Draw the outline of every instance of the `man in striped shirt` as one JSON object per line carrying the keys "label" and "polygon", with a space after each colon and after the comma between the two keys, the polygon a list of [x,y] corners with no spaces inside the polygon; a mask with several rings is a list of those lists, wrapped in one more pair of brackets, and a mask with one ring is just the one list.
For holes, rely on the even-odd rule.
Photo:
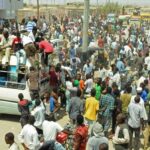
{"label": "man in striped shirt", "polygon": [[102,124],[104,128],[104,132],[106,137],[107,137],[109,128],[110,128],[112,117],[112,113],[114,109],[114,104],[115,100],[112,95],[111,96],[112,91],[111,87],[107,87],[106,90],[106,94],[104,95],[102,95],[100,102],[100,111],[102,119]]}
{"label": "man in striped shirt", "polygon": [[29,20],[27,24],[26,29],[28,32],[31,32],[33,28],[34,26],[35,28],[36,24],[35,22],[30,19],[32,18],[29,18]]}

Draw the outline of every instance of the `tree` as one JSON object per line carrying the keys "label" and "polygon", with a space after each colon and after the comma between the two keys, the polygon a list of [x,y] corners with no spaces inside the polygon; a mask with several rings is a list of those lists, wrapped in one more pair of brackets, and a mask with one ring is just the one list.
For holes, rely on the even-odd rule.
{"label": "tree", "polygon": [[40,16],[39,7],[40,7],[39,4],[39,0],[37,0],[37,24],[39,24],[39,14]]}
{"label": "tree", "polygon": [[107,14],[112,13],[119,14],[121,9],[121,7],[118,3],[114,3],[108,2],[110,3],[107,3],[99,8],[100,15],[101,14],[102,14],[106,16]]}

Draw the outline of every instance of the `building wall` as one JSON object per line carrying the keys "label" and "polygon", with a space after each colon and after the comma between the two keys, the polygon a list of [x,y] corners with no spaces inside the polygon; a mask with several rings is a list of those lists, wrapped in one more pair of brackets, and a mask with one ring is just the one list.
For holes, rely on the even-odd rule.
{"label": "building wall", "polygon": [[0,17],[2,18],[11,19],[15,18],[16,14],[16,11],[21,8],[23,8],[23,0],[0,0]]}

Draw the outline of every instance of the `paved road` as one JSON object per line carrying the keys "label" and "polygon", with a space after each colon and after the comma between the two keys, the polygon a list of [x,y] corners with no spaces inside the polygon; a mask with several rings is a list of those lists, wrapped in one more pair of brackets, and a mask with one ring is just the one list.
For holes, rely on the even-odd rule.
{"label": "paved road", "polygon": [[[8,132],[13,132],[15,135],[15,139],[17,143],[19,143],[17,137],[17,136],[19,133],[21,129],[21,127],[19,121],[19,116],[5,115],[0,115],[0,150],[8,150],[8,145],[6,145],[4,138],[5,134]],[[63,127],[69,120],[68,116],[66,116],[64,117],[58,121]],[[110,150],[113,150],[112,142],[110,140]],[[20,146],[20,150],[23,150],[21,145],[18,146]],[[143,144],[143,139],[142,142]]]}

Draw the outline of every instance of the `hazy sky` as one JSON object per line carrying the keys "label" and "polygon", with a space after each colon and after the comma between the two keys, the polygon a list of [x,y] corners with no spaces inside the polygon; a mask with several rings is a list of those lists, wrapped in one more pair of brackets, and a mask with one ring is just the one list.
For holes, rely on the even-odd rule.
{"label": "hazy sky", "polygon": [[[143,5],[147,6],[148,4],[150,7],[150,0],[111,0],[109,1],[112,2],[117,2],[121,4],[126,4],[139,5]],[[66,2],[84,2],[84,0],[39,0],[41,2],[39,3],[50,4],[55,4],[53,3],[58,4],[62,4]],[[101,4],[104,3],[108,1],[110,0],[108,0],[90,0],[90,3],[96,4],[97,2],[98,1],[100,5]],[[24,2],[30,3],[32,4],[36,4],[36,1],[38,0],[24,0]]]}

